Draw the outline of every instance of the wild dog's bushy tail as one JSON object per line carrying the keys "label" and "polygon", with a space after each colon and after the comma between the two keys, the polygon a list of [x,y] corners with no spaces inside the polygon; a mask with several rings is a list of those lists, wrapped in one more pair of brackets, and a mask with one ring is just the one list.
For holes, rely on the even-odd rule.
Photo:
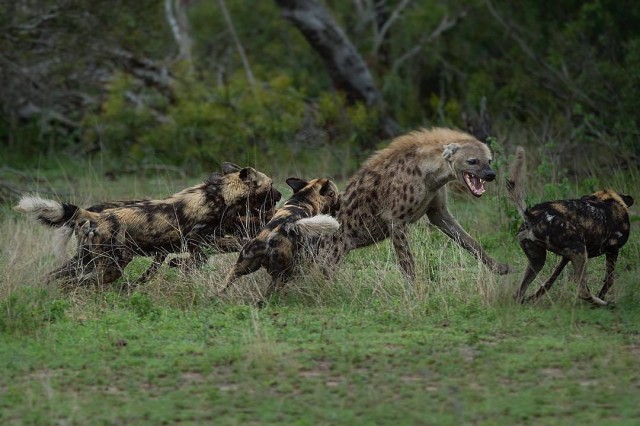
{"label": "wild dog's bushy tail", "polygon": [[17,212],[25,213],[44,224],[54,227],[61,227],[66,225],[81,209],[74,205],[41,198],[36,196],[23,196],[19,202],[14,208]]}
{"label": "wild dog's bushy tail", "polygon": [[302,219],[288,225],[286,231],[296,233],[303,236],[310,237],[319,237],[332,234],[337,231],[340,225],[338,221],[334,217],[324,214]]}
{"label": "wild dog's bushy tail", "polygon": [[54,256],[61,262],[65,259],[67,246],[74,231],[72,221],[76,216],[86,211],[74,205],[41,198],[36,196],[23,196],[17,205],[13,208],[19,212],[24,213],[36,219],[42,223],[49,226],[58,228],[55,233],[53,245]]}
{"label": "wild dog's bushy tail", "polygon": [[526,172],[526,157],[524,148],[520,146],[516,148],[516,153],[509,170],[509,177],[506,183],[507,189],[508,197],[515,205],[520,215],[524,218],[526,209],[525,199],[524,180]]}

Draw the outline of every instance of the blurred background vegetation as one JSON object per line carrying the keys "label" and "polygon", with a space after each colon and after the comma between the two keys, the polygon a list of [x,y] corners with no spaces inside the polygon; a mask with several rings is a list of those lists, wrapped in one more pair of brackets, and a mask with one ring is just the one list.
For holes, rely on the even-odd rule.
{"label": "blurred background vegetation", "polygon": [[[217,169],[222,161],[251,164],[271,172],[281,166],[320,169],[340,179],[349,176],[365,156],[396,134],[423,126],[444,125],[490,133],[506,153],[517,144],[527,144],[543,156],[545,167],[556,166],[576,175],[638,166],[640,160],[640,8],[631,0],[522,0],[516,3],[502,0],[288,0],[265,1],[243,0],[0,0],[0,165],[17,171],[60,166],[62,160],[74,162],[99,157],[112,171],[139,170],[161,166],[196,173]],[[332,53],[317,47],[290,16],[301,8],[328,17],[356,55],[343,60],[361,59],[374,84],[366,92],[380,97],[372,98],[344,85],[326,57]]]}

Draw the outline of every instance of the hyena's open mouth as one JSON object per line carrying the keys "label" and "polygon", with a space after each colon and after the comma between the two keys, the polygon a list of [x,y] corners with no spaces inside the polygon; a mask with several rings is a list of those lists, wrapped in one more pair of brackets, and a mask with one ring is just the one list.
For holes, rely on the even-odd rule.
{"label": "hyena's open mouth", "polygon": [[484,180],[473,174],[468,172],[463,172],[463,179],[470,191],[474,196],[479,197],[485,192],[484,184]]}

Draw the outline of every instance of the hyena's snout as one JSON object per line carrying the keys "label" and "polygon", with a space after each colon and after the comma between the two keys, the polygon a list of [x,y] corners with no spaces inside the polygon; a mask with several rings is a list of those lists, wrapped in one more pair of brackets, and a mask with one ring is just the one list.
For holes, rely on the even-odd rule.
{"label": "hyena's snout", "polygon": [[480,178],[486,181],[493,181],[496,177],[496,173],[491,167],[487,166],[483,168],[479,174]]}

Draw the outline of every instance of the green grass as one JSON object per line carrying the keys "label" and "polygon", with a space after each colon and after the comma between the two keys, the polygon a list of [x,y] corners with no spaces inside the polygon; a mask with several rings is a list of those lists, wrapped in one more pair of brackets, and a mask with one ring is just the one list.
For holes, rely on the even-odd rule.
{"label": "green grass", "polygon": [[[216,296],[227,268],[235,261],[235,255],[214,255],[201,271],[186,277],[164,266],[159,276],[132,294],[113,288],[81,288],[68,293],[42,284],[42,278],[53,265],[50,230],[31,223],[5,209],[0,230],[0,424],[155,424],[166,423],[255,424],[638,424],[640,420],[640,309],[638,220],[633,222],[632,238],[620,255],[617,280],[608,299],[616,302],[614,308],[596,309],[575,299],[575,285],[564,274],[546,298],[535,305],[518,306],[510,300],[526,264],[513,236],[513,214],[495,187],[479,200],[452,195],[452,211],[468,231],[482,242],[494,257],[517,266],[519,273],[498,278],[424,221],[413,227],[411,238],[420,277],[413,285],[402,280],[389,243],[352,252],[333,283],[326,282],[313,270],[289,284],[286,293],[260,308],[255,305],[269,280],[263,271],[242,279],[223,299]],[[176,182],[141,180],[131,196],[165,195]],[[597,289],[604,274],[604,258],[589,262],[589,283]],[[100,195],[126,196],[126,181],[101,184]],[[638,173],[615,177],[615,188],[632,193]],[[133,261],[125,279],[136,277],[147,265],[149,258]],[[561,196],[572,197],[587,191],[578,183]],[[101,200],[89,191],[77,190],[76,199]],[[555,261],[552,256],[542,275],[547,277]],[[531,198],[539,197],[541,189],[533,188]]]}

